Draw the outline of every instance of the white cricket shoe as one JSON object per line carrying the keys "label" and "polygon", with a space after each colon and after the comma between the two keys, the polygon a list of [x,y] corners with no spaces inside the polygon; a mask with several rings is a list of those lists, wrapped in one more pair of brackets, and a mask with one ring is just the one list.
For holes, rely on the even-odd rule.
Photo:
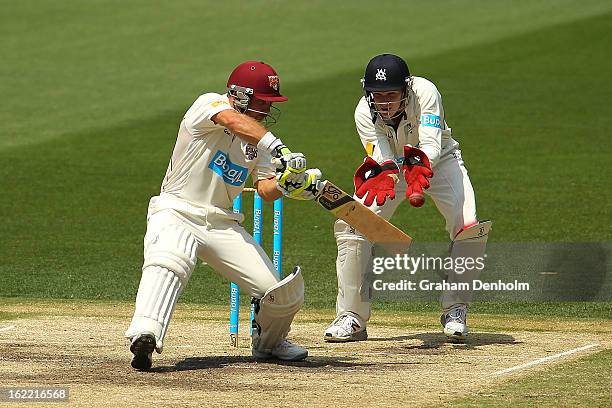
{"label": "white cricket shoe", "polygon": [[368,337],[366,328],[361,325],[356,317],[348,314],[343,314],[338,316],[325,331],[324,336],[324,340],[328,342],[341,342],[362,341],[367,340]]}
{"label": "white cricket shoe", "polygon": [[134,354],[131,363],[132,367],[138,370],[147,370],[151,368],[152,364],[152,354],[155,349],[156,343],[154,334],[149,332],[145,332],[133,337],[130,347],[130,351]]}
{"label": "white cricket shoe", "polygon": [[285,361],[299,361],[305,359],[308,355],[308,351],[304,348],[292,343],[285,339],[278,345],[269,352],[259,351],[255,349],[252,349],[252,356],[256,359],[261,360],[272,359],[274,358]]}
{"label": "white cricket shoe", "polygon": [[441,323],[444,328],[443,331],[445,335],[449,338],[457,340],[465,340],[468,334],[467,317],[467,306],[464,304],[455,304],[447,311],[441,315]]}

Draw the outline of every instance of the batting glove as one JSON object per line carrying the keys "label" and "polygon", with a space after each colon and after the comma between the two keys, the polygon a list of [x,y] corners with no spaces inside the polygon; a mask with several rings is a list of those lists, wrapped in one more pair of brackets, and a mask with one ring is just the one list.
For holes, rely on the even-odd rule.
{"label": "batting glove", "polygon": [[299,180],[295,182],[287,181],[281,182],[277,176],[277,189],[279,190],[288,198],[299,200],[311,200],[315,198],[322,175],[321,171],[315,168],[306,170],[299,176],[301,176]]}

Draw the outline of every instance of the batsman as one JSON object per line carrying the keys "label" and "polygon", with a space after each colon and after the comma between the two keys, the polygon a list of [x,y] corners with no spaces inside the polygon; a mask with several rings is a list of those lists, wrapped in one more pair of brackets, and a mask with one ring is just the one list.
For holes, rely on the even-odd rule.
{"label": "batsman", "polygon": [[275,120],[273,103],[287,101],[281,93],[278,75],[270,65],[256,61],[248,61],[235,68],[229,77],[227,94],[207,93],[200,96],[186,112],[180,124],[174,149],[158,196],[152,197],[149,203],[147,218],[147,229],[144,239],[144,261],[133,318],[124,336],[130,339],[130,350],[133,355],[131,366],[143,371],[152,367],[152,351],[162,352],[165,337],[177,301],[188,282],[199,258],[228,280],[233,282],[255,299],[255,314],[253,324],[252,355],[258,359],[302,360],[308,355],[307,350],[286,340],[293,318],[304,302],[304,283],[299,266],[283,280],[277,278],[272,261],[240,224],[244,216],[232,212],[232,202],[242,191],[250,174],[257,191],[265,201],[272,201],[284,195],[290,198],[306,200],[313,199],[312,187],[322,175],[318,169],[307,169],[304,154],[291,152],[266,126]]}
{"label": "batsman", "polygon": [[[446,222],[446,228],[451,241],[450,257],[483,256],[491,222],[477,220],[474,191],[457,142],[453,139],[445,118],[441,95],[434,84],[425,78],[411,75],[405,61],[397,55],[383,54],[371,59],[367,65],[362,83],[364,93],[355,110],[355,124],[367,157],[354,174],[355,198],[385,219],[389,220],[406,197],[413,207],[422,207],[426,193],[433,201]],[[324,333],[324,340],[332,342],[367,340],[366,326],[371,314],[371,294],[366,278],[371,264],[372,244],[359,232],[342,220],[338,220],[333,227],[338,249],[336,267],[338,283],[336,310],[337,316]],[[441,322],[445,334],[451,338],[461,340],[468,335],[467,310],[472,294],[448,290],[441,294],[442,309]],[[450,283],[475,279],[476,269],[461,274],[449,273],[446,280]]]}

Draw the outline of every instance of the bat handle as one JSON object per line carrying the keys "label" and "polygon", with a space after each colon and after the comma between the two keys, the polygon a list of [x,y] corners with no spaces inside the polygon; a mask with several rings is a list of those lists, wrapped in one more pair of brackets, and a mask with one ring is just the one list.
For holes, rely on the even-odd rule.
{"label": "bat handle", "polygon": [[310,186],[307,190],[310,190],[315,196],[319,196],[323,190],[327,181],[328,180],[318,180],[315,185]]}

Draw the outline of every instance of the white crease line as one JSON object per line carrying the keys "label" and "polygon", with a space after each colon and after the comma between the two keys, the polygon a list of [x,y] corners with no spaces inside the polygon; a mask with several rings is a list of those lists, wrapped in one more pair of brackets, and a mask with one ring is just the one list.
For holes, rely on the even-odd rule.
{"label": "white crease line", "polygon": [[598,344],[591,344],[577,348],[560,353],[534,360],[530,362],[498,371],[494,372],[493,375],[502,375],[533,366],[540,364],[559,358],[563,357],[582,351],[598,346]]}
{"label": "white crease line", "polygon": [[0,327],[0,332],[7,331],[14,329],[16,327],[13,325],[9,326],[1,328]]}

